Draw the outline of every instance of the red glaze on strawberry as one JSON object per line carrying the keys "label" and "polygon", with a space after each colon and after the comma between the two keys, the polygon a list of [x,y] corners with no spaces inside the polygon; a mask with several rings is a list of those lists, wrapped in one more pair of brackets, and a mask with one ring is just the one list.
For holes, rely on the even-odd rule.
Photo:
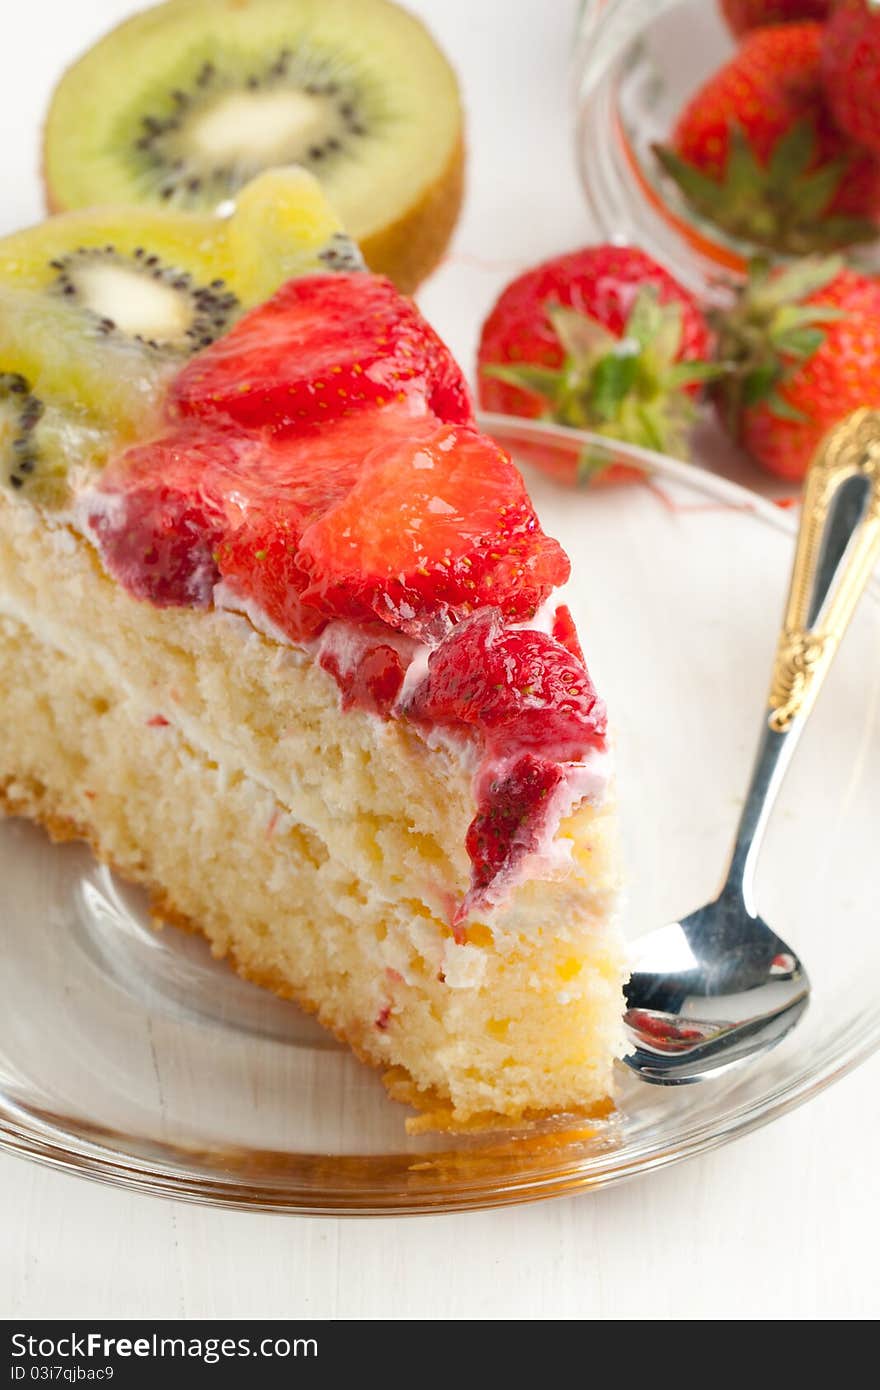
{"label": "red glaze on strawberry", "polygon": [[381,434],[346,498],[303,531],[298,559],[310,576],[303,600],[336,617],[379,620],[418,639],[439,638],[460,618],[487,604],[495,604],[509,620],[527,621],[551,590],[566,579],[570,564],[558,544],[542,533],[520,475],[496,443],[465,427],[408,420],[407,438],[382,443]]}
{"label": "red glaze on strawberry", "polygon": [[[243,595],[261,603],[271,620],[292,637],[312,636],[327,620],[317,610],[304,610],[300,595],[308,579],[294,559],[303,527],[345,495],[355,481],[360,463],[357,428],[329,445],[324,434],[312,438],[306,459],[299,439],[281,440],[265,433],[247,434],[232,424],[180,422],[160,438],[130,448],[107,466],[96,489],[86,496],[88,518],[110,572],[134,595],[161,605],[209,606],[215,582],[228,577]],[[232,541],[245,552],[241,567],[230,561]],[[239,587],[234,584],[242,567],[250,582]],[[399,431],[405,435],[409,422],[400,420]]]}
{"label": "red glaze on strawberry", "polygon": [[399,655],[395,649],[384,643],[369,649],[353,671],[345,674],[334,667],[332,655],[322,658],[321,665],[334,676],[343,692],[343,708],[357,706],[386,717],[390,715],[403,683],[404,674]]}
{"label": "red glaze on strawberry", "polygon": [[[438,638],[459,618],[488,603],[513,620],[527,620],[569,569],[559,545],[543,535],[518,473],[502,450],[470,426],[450,424],[437,417],[471,420],[471,406],[460,374],[449,353],[410,302],[381,277],[354,274],[317,276],[291,282],[213,345],[192,359],[171,386],[169,410],[178,420],[169,436],[131,451],[112,465],[97,491],[132,494],[113,511],[117,523],[94,527],[113,573],[140,597],[205,604],[219,573],[241,597],[258,602],[272,622],[295,640],[315,635],[329,618],[376,621],[415,636]],[[135,573],[140,560],[151,573]]]}
{"label": "red glaze on strawberry", "polygon": [[[355,485],[372,448],[389,447],[408,438],[414,422],[404,413],[396,410],[374,410],[355,418],[343,419],[312,435],[281,439],[264,433],[243,438],[256,438],[261,455],[246,477],[236,478],[235,493],[241,504],[216,549],[220,574],[238,596],[255,602],[275,626],[294,640],[305,640],[319,633],[331,617],[347,616],[303,600],[311,580],[301,548],[303,533],[342,501]],[[374,615],[360,612],[358,618],[369,621]]]}
{"label": "red glaze on strawberry", "polygon": [[403,684],[406,666],[412,657],[414,644],[397,639],[397,646],[382,640],[381,629],[377,623],[364,630],[351,629],[346,623],[328,629],[317,659],[322,668],[332,675],[341,691],[343,709],[357,707],[386,718],[391,716]]}
{"label": "red glaze on strawberry", "polygon": [[227,582],[230,593],[238,599],[255,603],[275,627],[294,640],[308,640],[319,635],[326,625],[327,617],[302,601],[302,591],[307,581],[305,573],[297,561],[298,529],[290,519],[278,517],[272,525],[269,511],[260,511],[251,508],[247,520],[218,543],[216,554],[220,577]]}
{"label": "red glaze on strawberry", "polygon": [[222,575],[240,597],[256,601],[274,624],[296,641],[315,635],[330,618],[375,622],[422,639],[441,637],[459,618],[491,602],[510,620],[527,621],[553,588],[566,580],[570,566],[560,546],[541,531],[520,475],[498,445],[473,430],[389,410],[374,410],[355,419],[342,419],[315,435],[286,438],[242,434],[187,425],[151,444],[136,446],[111,465],[91,501],[89,516],[111,572],[135,595],[159,603],[208,604],[215,580]]}
{"label": "red glaze on strawberry", "polygon": [[[107,466],[96,489],[87,495],[88,519],[110,572],[134,595],[162,606],[210,606],[214,584],[228,576],[240,593],[261,603],[270,619],[292,637],[308,637],[322,629],[326,616],[302,605],[301,592],[308,579],[294,561],[300,535],[308,522],[346,494],[356,478],[359,458],[345,447],[325,447],[323,435],[312,442],[309,467],[298,442],[193,421],[180,424],[158,439],[130,448]],[[228,560],[230,538],[251,537],[247,550],[248,584],[236,586],[237,570]]]}
{"label": "red glaze on strawberry", "polygon": [[405,712],[414,721],[476,734],[482,744],[482,764],[476,778],[478,811],[468,831],[467,848],[473,864],[471,888],[456,919],[493,901],[492,888],[540,845],[552,808],[550,796],[565,783],[564,763],[581,761],[591,750],[605,748],[606,714],[583,663],[553,638],[532,629],[505,629],[496,610],[484,610],[457,627],[429,658],[427,676],[414,692]]}
{"label": "red glaze on strawberry", "polygon": [[134,596],[158,606],[209,607],[218,574],[214,552],[224,530],[223,508],[213,488],[217,471],[226,468],[232,456],[232,446],[210,434],[198,430],[133,447],[106,468],[99,489],[88,496],[87,520],[96,538],[108,570]]}
{"label": "red glaze on strawberry", "polygon": [[192,359],[178,376],[171,389],[171,408],[182,416],[209,419],[225,416],[249,430],[264,428],[301,433],[369,407],[399,403],[414,413],[429,411],[442,420],[466,424],[473,421],[472,405],[464,379],[452,356],[409,299],[402,296],[386,278],[356,273],[315,275],[289,281],[268,302],[249,313],[222,338]]}
{"label": "red glaze on strawberry", "polygon": [[538,849],[552,811],[552,797],[565,781],[563,769],[557,764],[530,754],[524,754],[496,780],[490,781],[480,802],[479,809],[467,832],[466,847],[473,866],[470,898],[477,901],[502,876],[512,873],[528,855]]}
{"label": "red glaze on strawberry", "polygon": [[504,629],[498,611],[485,609],[459,625],[431,655],[426,679],[418,686],[405,713],[413,720],[461,729],[478,728],[488,751],[496,760],[532,750],[558,762],[579,761],[590,749],[604,746],[607,715],[582,662],[552,638],[534,629]]}
{"label": "red glaze on strawberry", "polygon": [[567,605],[557,605],[552,624],[552,635],[555,641],[567,649],[576,660],[585,665],[584,656],[571,611]]}

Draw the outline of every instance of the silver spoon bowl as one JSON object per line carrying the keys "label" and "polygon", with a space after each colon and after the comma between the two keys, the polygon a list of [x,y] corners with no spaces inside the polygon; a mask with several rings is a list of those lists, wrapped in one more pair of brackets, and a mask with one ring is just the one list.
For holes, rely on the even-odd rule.
{"label": "silver spoon bowl", "polygon": [[681,919],[654,930],[634,943],[634,968],[625,990],[627,1007],[624,1019],[632,1050],[623,1059],[646,1083],[680,1084],[698,1081],[759,1054],[785,1037],[806,1009],[811,983],[797,954],[757,913],[754,884],[757,859],[770,814],[797,743],[840,642],[880,553],[880,411],[860,410],[834,429],[821,448],[807,477],[788,600],[778,645],[757,755],[723,888],[714,900]]}

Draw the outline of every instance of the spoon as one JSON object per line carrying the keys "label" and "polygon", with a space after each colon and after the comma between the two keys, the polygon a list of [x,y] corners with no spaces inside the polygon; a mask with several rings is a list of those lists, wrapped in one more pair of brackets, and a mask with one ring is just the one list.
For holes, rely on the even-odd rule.
{"label": "spoon", "polygon": [[833,430],[817,454],[807,477],[789,594],[755,763],[725,881],[717,898],[681,919],[656,929],[634,943],[634,969],[625,990],[627,1007],[624,1019],[632,1051],[623,1059],[643,1080],[657,1084],[691,1083],[759,1054],[785,1037],[806,1010],[810,988],[807,972],[796,954],[758,915],[755,898],[755,868],[767,823],[797,742],[880,551],[880,411],[864,409],[852,415]]}

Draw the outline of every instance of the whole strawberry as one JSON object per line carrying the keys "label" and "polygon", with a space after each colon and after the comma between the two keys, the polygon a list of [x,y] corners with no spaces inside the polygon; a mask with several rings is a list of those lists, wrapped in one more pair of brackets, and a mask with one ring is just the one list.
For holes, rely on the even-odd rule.
{"label": "whole strawberry", "polygon": [[828,100],[839,128],[880,156],[880,3],[876,0],[840,0],[833,12],[823,38],[822,53],[822,71]]}
{"label": "whole strawberry", "polygon": [[833,0],[720,0],[722,10],[731,30],[738,36],[758,27],[809,20],[821,21],[827,18]]}
{"label": "whole strawberry", "polygon": [[837,129],[825,100],[821,78],[822,26],[815,22],[764,27],[748,34],[733,58],[713,75],[683,110],[674,130],[670,147],[656,146],[656,155],[697,212],[733,235],[777,251],[800,255],[875,238],[880,220],[880,159],[856,146]]}
{"label": "whole strawberry", "polygon": [[[526,272],[504,290],[484,324],[479,350],[479,401],[485,409],[551,420],[657,450],[681,453],[694,412],[694,394],[716,371],[710,364],[711,336],[697,302],[661,265],[637,248],[601,245],[559,256]],[[584,460],[582,475],[589,473],[589,462]]]}
{"label": "whole strawberry", "polygon": [[812,258],[775,271],[756,261],[738,305],[726,315],[719,332],[719,353],[731,368],[716,388],[723,420],[731,432],[757,461],[774,474],[798,480],[803,477],[822,438],[836,422],[861,406],[880,407],[880,282],[844,267],[840,258]]}

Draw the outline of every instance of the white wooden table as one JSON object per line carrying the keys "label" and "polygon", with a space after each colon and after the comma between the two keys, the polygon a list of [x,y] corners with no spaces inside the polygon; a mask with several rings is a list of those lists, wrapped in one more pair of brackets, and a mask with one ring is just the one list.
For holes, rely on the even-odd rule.
{"label": "white wooden table", "polygon": [[[880,1131],[880,1057],[807,1106],[735,1145],[649,1178],[582,1198],[463,1216],[368,1221],[286,1218],[221,1212],[120,1193],[6,1157],[0,1158],[0,1317],[129,1317],[558,1318],[855,1318],[876,1316],[880,1308],[875,1250],[880,1236],[880,1185],[876,1173]],[[450,259],[421,294],[422,305],[465,363],[471,363],[479,324],[498,287],[523,265],[589,240],[571,153],[567,62],[577,0],[408,0],[430,22],[461,74],[470,117],[469,197]],[[0,130],[3,136],[1,231],[35,220],[40,214],[36,134],[51,84],[70,57],[133,7],[131,0],[30,0],[11,17],[14,39],[0,47]]]}

